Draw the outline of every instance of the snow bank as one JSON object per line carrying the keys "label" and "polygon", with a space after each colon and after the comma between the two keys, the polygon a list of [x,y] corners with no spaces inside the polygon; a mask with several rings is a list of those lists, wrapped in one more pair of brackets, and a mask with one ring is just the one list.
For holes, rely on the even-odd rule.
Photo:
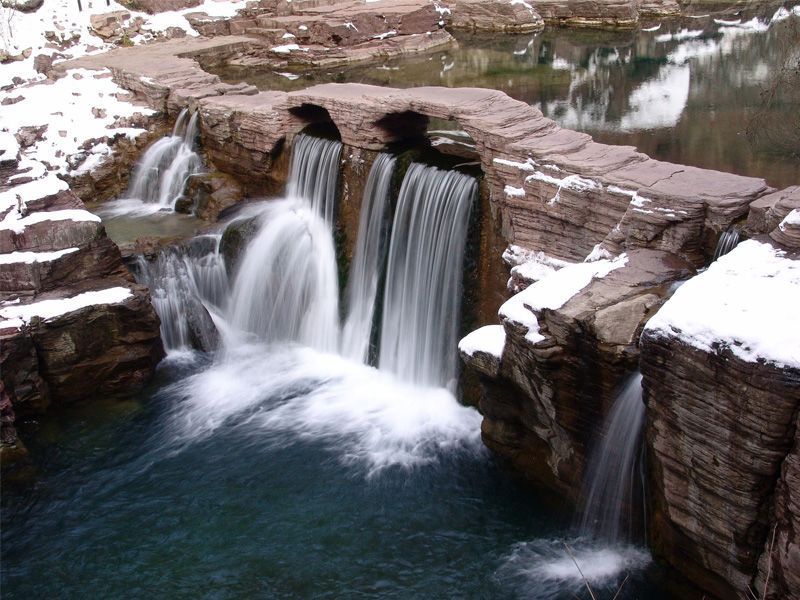
{"label": "snow bank", "polygon": [[800,262],[786,258],[784,253],[767,244],[749,240],[738,245],[733,251],[717,260],[704,272],[685,283],[646,325],[645,330],[654,335],[676,337],[696,348],[712,354],[726,347],[740,359],[750,362],[765,360],[780,366],[800,368],[800,319],[797,314],[800,303]]}
{"label": "snow bank", "polygon": [[0,254],[0,265],[6,264],[23,263],[28,264],[50,262],[79,250],[79,248],[75,247],[51,252],[42,252],[20,251],[4,254]]}
{"label": "snow bank", "polygon": [[116,287],[103,290],[86,292],[69,298],[49,300],[44,300],[29,304],[16,304],[0,308],[0,328],[13,327],[19,327],[36,317],[48,320],[89,306],[120,303],[132,296],[131,290],[124,287]]}
{"label": "snow bank", "polygon": [[460,341],[458,346],[460,351],[470,356],[474,356],[478,352],[490,355],[495,357],[501,359],[505,343],[506,336],[505,331],[502,325],[490,325],[479,328],[466,336]]}
{"label": "snow bank", "polygon": [[2,221],[0,221],[0,230],[11,230],[18,234],[23,233],[26,227],[37,223],[48,221],[59,221],[70,220],[76,222],[98,222],[102,221],[99,217],[88,211],[80,209],[66,209],[68,210],[48,211],[42,211],[33,213],[19,220],[13,211]]}
{"label": "snow bank", "polygon": [[571,264],[554,272],[548,276],[533,284],[504,303],[501,307],[499,313],[501,320],[511,322],[527,328],[526,339],[534,344],[546,339],[539,332],[538,318],[534,313],[547,309],[554,310],[561,307],[596,278],[603,278],[611,272],[626,265],[628,261],[627,256],[624,254],[613,260],[600,260],[593,262]]}
{"label": "snow bank", "polygon": [[12,134],[24,126],[45,128],[41,138],[23,152],[26,158],[49,166],[56,173],[68,173],[71,169],[68,159],[75,154],[85,154],[84,143],[88,140],[122,135],[132,138],[145,133],[144,129],[113,127],[118,118],[131,117],[136,114],[151,115],[155,111],[118,100],[117,94],[127,93],[110,78],[110,71],[95,71],[84,69],[72,69],[64,77],[49,85],[33,85],[0,94],[0,98],[22,95],[24,99],[14,104],[2,107],[2,129]]}

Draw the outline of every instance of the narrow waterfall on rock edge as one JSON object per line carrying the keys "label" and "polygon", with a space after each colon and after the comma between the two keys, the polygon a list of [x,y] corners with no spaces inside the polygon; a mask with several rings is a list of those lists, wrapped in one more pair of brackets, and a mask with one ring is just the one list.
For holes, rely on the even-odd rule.
{"label": "narrow waterfall on rock edge", "polygon": [[129,200],[137,200],[143,203],[155,205],[164,209],[171,209],[182,193],[188,177],[202,170],[202,162],[195,150],[196,139],[198,134],[198,112],[193,113],[190,117],[187,109],[182,109],[171,134],[157,141],[150,146],[134,169],[129,187],[123,198]]}
{"label": "narrow waterfall on rock edge", "polygon": [[183,247],[167,249],[159,253],[155,260],[149,261],[140,256],[136,263],[137,280],[149,287],[152,301],[161,321],[162,340],[167,351],[186,350],[195,347],[210,351],[216,347],[217,331],[214,321],[224,305],[227,293],[228,283],[224,262],[219,253],[220,235],[204,235],[195,237]]}
{"label": "narrow waterfall on rock edge", "polygon": [[380,337],[380,368],[394,373],[403,380],[422,385],[454,387],[457,364],[456,348],[460,308],[463,261],[471,208],[477,194],[477,183],[474,178],[455,171],[448,171],[412,162],[403,180],[394,219],[388,259],[384,306]]}
{"label": "narrow waterfall on rock edge", "polygon": [[733,250],[738,244],[740,240],[740,232],[735,226],[731,226],[720,235],[713,257],[712,262],[723,256]]}
{"label": "narrow waterfall on rock edge", "polygon": [[334,221],[336,195],[339,173],[339,162],[343,145],[339,142],[301,134],[297,136],[293,145],[287,190],[287,197],[294,199],[301,199],[312,208],[315,213],[324,219],[328,226],[332,226]]}
{"label": "narrow waterfall on rock edge", "polygon": [[393,156],[381,153],[375,161],[366,182],[360,214],[358,235],[346,293],[347,314],[342,333],[342,354],[350,359],[365,363],[369,361],[371,340],[373,329],[376,303],[381,276],[381,271],[386,259],[391,222],[390,189],[396,161]]}
{"label": "narrow waterfall on rock edge", "polygon": [[626,380],[604,422],[601,437],[591,451],[585,477],[581,532],[583,536],[612,544],[631,544],[639,529],[633,521],[639,513],[632,505],[643,493],[643,479],[639,470],[641,466],[641,440],[645,417],[645,408],[642,398],[642,376],[637,371]]}

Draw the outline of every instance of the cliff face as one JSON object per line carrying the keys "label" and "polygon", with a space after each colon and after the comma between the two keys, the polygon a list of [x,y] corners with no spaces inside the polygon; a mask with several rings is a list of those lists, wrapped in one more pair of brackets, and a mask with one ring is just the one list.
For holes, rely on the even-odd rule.
{"label": "cliff face", "polygon": [[797,584],[791,567],[796,565],[797,553],[793,535],[798,514],[792,484],[796,476],[796,426],[800,402],[800,357],[797,353],[798,323],[792,316],[800,299],[800,264],[770,245],[750,240],[712,265],[706,272],[685,284],[646,326],[641,343],[641,365],[647,409],[647,440],[650,463],[652,514],[650,529],[653,552],[671,563],[706,590],[721,598],[748,597],[748,586],[753,585],[761,553],[770,545],[770,531],[776,529],[773,588],[787,591]]}
{"label": "cliff face", "polygon": [[500,314],[505,335],[499,366],[493,372],[481,364],[481,353],[461,352],[468,365],[481,371],[484,389],[479,405],[484,416],[482,431],[484,440],[489,447],[512,460],[523,473],[577,501],[587,459],[587,448],[601,425],[625,376],[636,368],[638,353],[636,343],[644,320],[655,312],[668,293],[670,282],[687,277],[693,272],[691,265],[666,253],[648,250],[634,250],[619,259],[569,265],[531,285],[501,307]]}
{"label": "cliff face", "polygon": [[159,320],[151,305],[148,290],[136,284],[124,265],[118,248],[106,235],[99,219],[85,210],[82,203],[61,180],[53,178],[7,189],[0,197],[0,368],[0,403],[2,407],[2,451],[4,464],[20,457],[15,422],[40,416],[51,404],[73,402],[87,398],[125,393],[138,389],[150,378],[163,353],[159,332]]}
{"label": "cliff face", "polygon": [[784,461],[781,470],[781,477],[776,487],[773,517],[760,560],[758,576],[753,587],[762,598],[777,599],[789,598],[794,599],[800,598],[800,423],[797,423],[794,446]]}

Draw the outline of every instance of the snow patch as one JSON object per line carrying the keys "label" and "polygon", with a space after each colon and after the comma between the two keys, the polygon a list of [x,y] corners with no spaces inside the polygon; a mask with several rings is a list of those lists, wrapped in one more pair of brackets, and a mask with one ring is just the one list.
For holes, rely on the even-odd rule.
{"label": "snow patch", "polygon": [[117,287],[104,290],[85,292],[69,298],[49,300],[44,300],[29,304],[14,305],[0,308],[0,318],[5,320],[0,322],[0,328],[12,326],[9,321],[18,327],[36,317],[48,320],[89,306],[120,303],[132,296],[131,290],[124,287]]}
{"label": "snow patch", "polygon": [[715,353],[725,347],[740,359],[748,362],[767,361],[780,366],[800,368],[800,321],[797,317],[797,308],[800,304],[800,261],[788,259],[784,253],[770,245],[753,240],[748,240],[741,243],[732,251],[711,264],[708,269],[682,285],[646,325],[645,330],[657,336],[675,337],[704,352]]}
{"label": "snow patch", "polygon": [[521,198],[525,197],[525,192],[523,188],[520,188],[509,185],[506,185],[504,189],[505,195],[510,198]]}
{"label": "snow patch", "polygon": [[458,346],[460,351],[469,356],[473,356],[477,353],[483,353],[493,356],[499,360],[502,356],[505,344],[506,334],[502,325],[487,325],[476,330],[467,335],[460,341]]}
{"label": "snow patch", "polygon": [[4,254],[0,254],[0,265],[7,264],[23,263],[28,264],[50,262],[79,250],[79,248],[75,247],[51,252],[43,252],[21,251]]}
{"label": "snow patch", "polygon": [[499,310],[499,316],[504,322],[508,321],[527,328],[525,338],[534,345],[546,338],[539,332],[539,322],[535,313],[546,309],[555,310],[561,307],[595,279],[604,277],[614,270],[625,266],[628,262],[627,254],[622,254],[616,259],[571,264],[554,272],[533,284],[504,303]]}

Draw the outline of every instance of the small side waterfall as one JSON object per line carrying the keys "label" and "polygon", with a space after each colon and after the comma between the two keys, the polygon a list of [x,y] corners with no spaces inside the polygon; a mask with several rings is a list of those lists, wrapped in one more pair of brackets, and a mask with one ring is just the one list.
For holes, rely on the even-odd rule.
{"label": "small side waterfall", "polygon": [[740,232],[736,227],[732,226],[721,234],[716,247],[712,261],[712,262],[723,256],[733,250],[738,244],[740,240]]}
{"label": "small side waterfall", "polygon": [[302,199],[309,204],[315,213],[319,215],[330,225],[334,223],[335,206],[339,172],[338,165],[343,147],[340,142],[299,134],[293,143],[287,190],[288,198]]}
{"label": "small side waterfall", "polygon": [[626,381],[605,421],[601,440],[595,445],[590,458],[584,485],[584,506],[581,527],[581,535],[613,543],[631,542],[636,530],[632,517],[637,512],[630,509],[640,490],[641,478],[637,472],[637,467],[640,463],[641,436],[645,417],[645,407],[642,400],[642,375],[637,372]]}
{"label": "small side waterfall", "polygon": [[407,172],[401,187],[393,224],[388,260],[384,307],[380,341],[379,368],[393,372],[404,380],[422,385],[439,386],[451,385],[456,375],[456,341],[460,306],[463,260],[471,209],[477,193],[477,182],[474,178],[455,171],[445,171],[413,162]]}
{"label": "small side waterfall", "polygon": [[289,199],[273,202],[262,216],[262,225],[256,237],[250,242],[237,272],[228,312],[229,322],[236,328],[269,342],[297,342],[320,350],[333,351],[338,350],[339,336],[338,277],[335,249],[331,232],[338,181],[341,143],[300,135],[294,141],[288,188]]}
{"label": "small side waterfall", "polygon": [[172,208],[176,200],[182,193],[188,177],[201,171],[202,163],[199,156],[195,151],[195,144],[198,132],[198,111],[189,117],[188,109],[183,109],[176,122],[172,134],[157,141],[148,148],[134,170],[129,187],[123,198],[135,199],[147,204],[157,204],[165,208]]}
{"label": "small side waterfall", "polygon": [[385,261],[388,244],[390,221],[390,188],[396,162],[395,158],[387,154],[380,154],[373,165],[366,183],[360,215],[358,235],[354,257],[349,276],[347,294],[347,315],[342,334],[342,354],[347,357],[364,363],[368,362],[378,288],[382,267]]}
{"label": "small side waterfall", "polygon": [[224,262],[219,254],[219,236],[208,235],[194,238],[188,248],[171,249],[161,252],[152,263],[140,256],[137,263],[137,273],[139,281],[150,288],[152,301],[161,321],[161,334],[166,351],[195,348],[208,351],[217,347],[218,333],[211,315],[219,312],[227,295],[228,283]]}

